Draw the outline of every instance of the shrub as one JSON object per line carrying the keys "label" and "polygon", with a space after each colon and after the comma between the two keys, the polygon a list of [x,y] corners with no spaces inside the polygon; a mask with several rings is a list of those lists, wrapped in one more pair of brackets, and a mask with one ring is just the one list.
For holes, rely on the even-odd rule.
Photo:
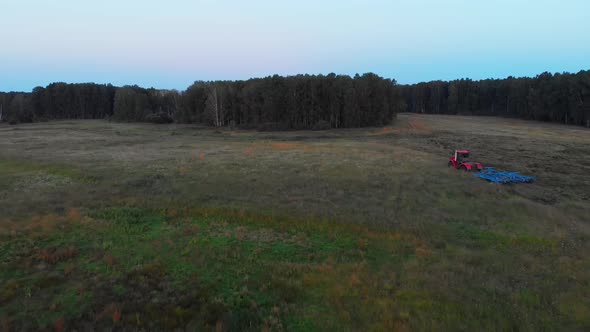
{"label": "shrub", "polygon": [[173,121],[172,117],[166,113],[164,112],[157,112],[155,113],[151,113],[145,116],[145,121],[153,123],[162,124],[172,123]]}
{"label": "shrub", "polygon": [[257,127],[257,131],[283,131],[288,130],[290,129],[288,124],[279,122],[268,122],[264,123],[260,123]]}
{"label": "shrub", "polygon": [[324,130],[331,129],[331,124],[327,121],[323,120],[319,120],[316,124],[313,125],[312,130]]}

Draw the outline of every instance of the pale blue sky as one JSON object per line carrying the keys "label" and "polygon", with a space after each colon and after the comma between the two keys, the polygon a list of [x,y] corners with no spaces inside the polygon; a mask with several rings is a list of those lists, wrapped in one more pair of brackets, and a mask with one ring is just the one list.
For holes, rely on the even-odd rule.
{"label": "pale blue sky", "polygon": [[558,72],[590,69],[590,1],[585,0],[481,0],[395,0],[335,1],[305,0],[289,1],[267,0],[172,0],[168,1],[112,0],[93,1],[81,0],[1,0],[0,13],[0,91],[18,90],[29,91],[34,87],[57,81],[111,83],[116,85],[135,84],[147,87],[184,89],[195,80],[244,79],[275,74],[287,75],[301,73],[334,73],[349,74],[371,72],[406,83],[440,79],[530,76],[546,71]]}

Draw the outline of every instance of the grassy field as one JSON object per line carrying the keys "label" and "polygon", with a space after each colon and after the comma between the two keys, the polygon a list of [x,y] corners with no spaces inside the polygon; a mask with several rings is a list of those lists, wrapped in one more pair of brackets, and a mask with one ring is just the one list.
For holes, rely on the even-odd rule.
{"label": "grassy field", "polygon": [[[0,127],[0,330],[83,330],[90,327],[123,330],[311,331],[316,330],[348,331],[519,330],[590,330],[590,129],[484,117],[399,115],[395,124],[385,128],[319,131],[267,132],[210,129],[184,125],[121,124],[102,121],[67,121]],[[483,164],[539,178],[534,184],[494,185],[446,166],[452,149],[470,149]]]}

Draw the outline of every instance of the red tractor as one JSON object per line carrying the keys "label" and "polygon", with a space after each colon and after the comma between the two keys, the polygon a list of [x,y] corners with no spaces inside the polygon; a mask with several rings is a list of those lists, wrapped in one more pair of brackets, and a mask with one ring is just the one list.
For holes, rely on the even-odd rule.
{"label": "red tractor", "polygon": [[483,169],[483,165],[478,162],[469,161],[470,151],[466,150],[456,150],[454,154],[449,158],[448,167],[452,167],[456,169],[460,169],[466,171],[480,171]]}

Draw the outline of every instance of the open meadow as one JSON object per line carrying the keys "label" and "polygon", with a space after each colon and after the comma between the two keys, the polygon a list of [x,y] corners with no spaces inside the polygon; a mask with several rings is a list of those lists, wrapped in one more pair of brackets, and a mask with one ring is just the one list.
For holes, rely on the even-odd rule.
{"label": "open meadow", "polygon": [[[116,330],[339,331],[493,331],[590,330],[590,129],[502,118],[399,114],[394,124],[383,128],[272,132],[207,128],[180,124],[160,125],[83,120],[0,126],[0,331],[61,331],[112,328]],[[453,149],[470,149],[473,158],[487,166],[537,177],[532,184],[502,185],[488,183],[468,173],[446,167]]]}

